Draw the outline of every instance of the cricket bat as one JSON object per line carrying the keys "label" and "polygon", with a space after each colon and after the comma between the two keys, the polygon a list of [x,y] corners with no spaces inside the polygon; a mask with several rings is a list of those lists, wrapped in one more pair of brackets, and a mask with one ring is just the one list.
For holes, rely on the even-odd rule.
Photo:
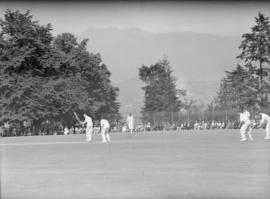
{"label": "cricket bat", "polygon": [[75,116],[75,117],[79,123],[83,122],[81,121],[76,113],[77,112],[73,112]]}

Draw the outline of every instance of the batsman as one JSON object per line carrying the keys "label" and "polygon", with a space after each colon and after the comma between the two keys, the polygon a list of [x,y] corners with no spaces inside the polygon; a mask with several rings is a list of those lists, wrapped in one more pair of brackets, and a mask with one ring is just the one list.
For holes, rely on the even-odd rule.
{"label": "batsman", "polygon": [[82,125],[86,124],[86,137],[85,141],[87,142],[91,142],[92,141],[93,125],[92,118],[86,114],[84,113],[83,115],[85,120],[83,121],[81,121],[75,111],[74,114],[76,118]]}

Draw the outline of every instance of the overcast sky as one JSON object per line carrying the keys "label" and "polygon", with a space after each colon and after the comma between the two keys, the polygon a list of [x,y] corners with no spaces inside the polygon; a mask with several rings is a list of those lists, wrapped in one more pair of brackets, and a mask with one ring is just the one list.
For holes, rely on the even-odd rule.
{"label": "overcast sky", "polygon": [[199,2],[152,2],[138,1],[128,3],[114,2],[91,2],[83,1],[79,2],[73,1],[66,2],[62,1],[55,3],[49,1],[41,2],[32,1],[28,2],[0,2],[0,13],[2,18],[5,11],[8,8],[13,10],[18,9],[22,11],[29,9],[34,16],[34,20],[39,20],[41,24],[51,23],[53,27],[53,33],[58,34],[64,32],[70,32],[78,36],[88,27],[115,27],[124,28],[135,27],[146,31],[155,32],[178,32],[189,31],[211,33],[226,36],[240,36],[244,33],[250,31],[250,27],[254,26],[254,17],[261,11],[270,17],[270,3],[264,2],[249,1],[245,2],[214,2],[209,1]]}

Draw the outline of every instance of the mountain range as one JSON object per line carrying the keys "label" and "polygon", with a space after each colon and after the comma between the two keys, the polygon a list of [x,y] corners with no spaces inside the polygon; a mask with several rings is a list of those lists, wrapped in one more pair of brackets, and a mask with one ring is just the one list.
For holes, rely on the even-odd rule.
{"label": "mountain range", "polygon": [[138,69],[143,65],[149,65],[154,64],[165,56],[169,61],[173,71],[173,75],[177,80],[177,87],[183,89],[187,90],[189,98],[195,99],[199,103],[207,103],[215,96],[221,79],[225,76],[225,71],[230,71],[236,67],[237,61],[236,56],[240,54],[238,47],[241,42],[241,37],[223,36],[205,33],[188,32],[152,33],[135,28],[125,29],[121,29],[113,27],[107,28],[99,28],[89,27],[79,36],[79,40],[88,38],[88,51],[95,53],[100,53],[103,61],[111,72],[111,76],[112,84],[120,88],[118,101],[121,103],[121,112],[125,115],[129,112],[139,115],[139,111],[143,104],[143,98],[144,94],[141,88],[144,84],[138,77]]}

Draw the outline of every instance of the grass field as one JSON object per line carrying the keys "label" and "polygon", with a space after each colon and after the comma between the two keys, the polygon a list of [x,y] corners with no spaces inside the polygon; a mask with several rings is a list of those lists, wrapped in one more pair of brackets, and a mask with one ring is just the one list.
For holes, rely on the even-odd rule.
{"label": "grass field", "polygon": [[95,143],[84,143],[84,135],[19,137],[1,138],[1,199],[48,199],[52,198],[63,199],[87,198],[92,199],[114,198],[121,199],[149,199],[153,198],[164,199],[178,199],[185,198],[208,199],[213,198],[232,199],[236,198],[247,199],[270,199],[270,141],[263,140],[264,134],[263,130],[254,131],[254,142],[239,142],[240,135],[238,130],[213,130],[209,131],[161,132],[138,133],[134,135],[132,139],[128,138],[127,134],[111,134],[112,144],[100,144],[100,135],[94,135]]}

